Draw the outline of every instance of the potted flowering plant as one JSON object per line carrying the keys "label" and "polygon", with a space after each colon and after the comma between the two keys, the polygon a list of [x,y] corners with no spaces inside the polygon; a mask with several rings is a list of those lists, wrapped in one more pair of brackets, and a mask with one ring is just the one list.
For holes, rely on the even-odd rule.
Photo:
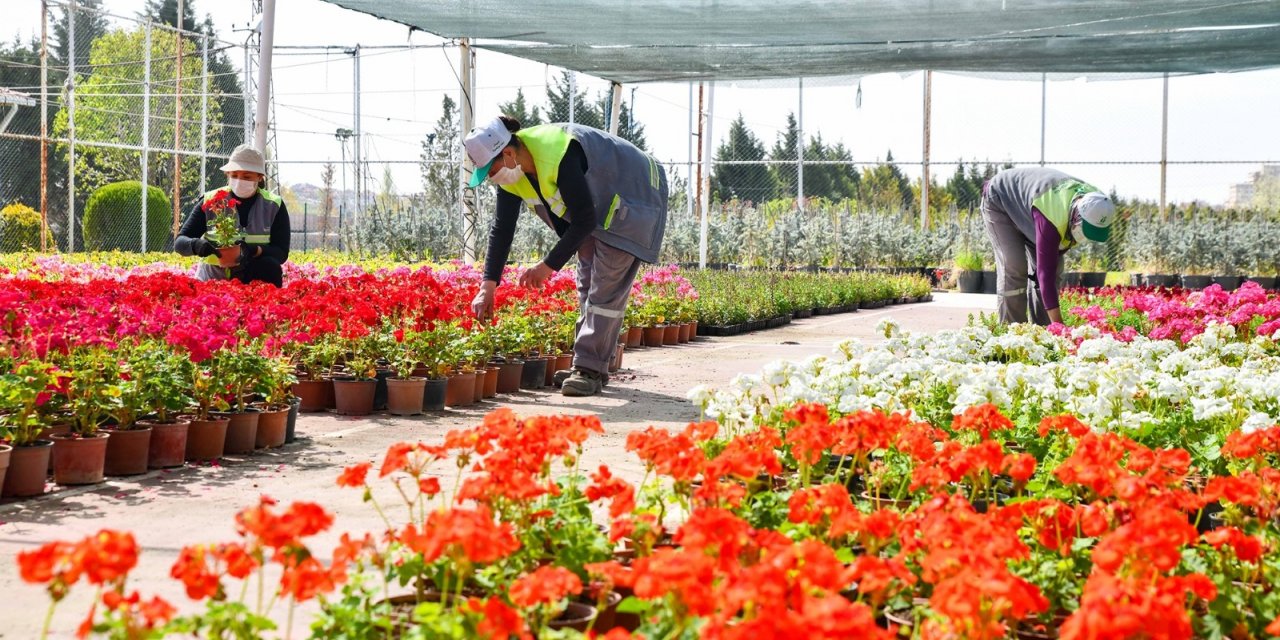
{"label": "potted flowering plant", "polygon": [[151,430],[146,464],[150,468],[181,466],[183,462],[190,421],[176,414],[193,402],[188,392],[188,386],[193,374],[194,365],[189,359],[168,346],[155,341],[142,341],[128,355],[128,367],[136,382],[147,415],[137,423]]}
{"label": "potted flowering plant", "polygon": [[367,415],[373,411],[377,383],[376,378],[376,346],[367,334],[345,337],[342,342],[347,354],[345,365],[349,377],[334,380],[336,410],[341,415]]}
{"label": "potted flowering plant", "polygon": [[71,415],[71,433],[54,435],[53,461],[55,481],[61,484],[93,484],[103,480],[107,442],[107,434],[99,432],[99,428],[121,404],[121,373],[120,365],[113,352],[103,345],[79,349],[68,355],[65,369],[70,373],[65,395],[67,408]]}
{"label": "potted flowering plant", "polygon": [[294,384],[292,391],[301,400],[299,412],[321,412],[333,404],[333,384],[330,375],[341,354],[341,350],[338,341],[327,335],[316,338],[312,342],[300,344],[294,355],[297,367],[303,376]]}
{"label": "potted flowering plant", "polygon": [[414,375],[421,360],[417,347],[419,343],[415,338],[415,331],[398,328],[391,332],[392,346],[386,354],[395,375],[387,380],[388,404],[388,411],[395,415],[407,416],[422,413],[426,378]]}
{"label": "potted flowering plant", "polygon": [[239,215],[236,209],[240,202],[231,196],[230,190],[218,190],[213,197],[202,205],[203,210],[211,215],[206,236],[217,248],[220,264],[224,268],[234,267],[239,262],[240,246],[237,241],[240,237]]}
{"label": "potted flowering plant", "polygon": [[288,423],[293,396],[291,390],[297,379],[294,373],[294,367],[288,359],[281,357],[269,357],[265,360],[257,388],[264,399],[259,416],[254,446],[258,448],[271,448],[283,445],[288,439]]}
{"label": "potted flowering plant", "polygon": [[[149,411],[150,407],[143,383],[143,375],[150,372],[135,370],[130,354],[120,363],[119,402],[108,412],[114,423],[107,431],[108,435],[104,473],[111,476],[135,475],[146,472],[152,427],[139,423],[139,418]],[[133,348],[126,348],[126,353],[131,352]]]}
{"label": "potted flowering plant", "polygon": [[0,405],[5,406],[6,412],[0,414],[0,439],[7,443],[3,454],[6,470],[0,470],[3,497],[25,497],[43,493],[53,442],[39,438],[46,423],[42,408],[65,381],[56,367],[46,362],[35,360],[29,360],[19,364],[9,372],[0,374]]}
{"label": "potted flowering plant", "polygon": [[242,342],[238,347],[228,351],[225,358],[222,383],[230,396],[229,401],[234,411],[228,414],[229,421],[224,449],[224,453],[249,453],[254,449],[257,439],[258,422],[260,418],[260,410],[249,406],[249,395],[259,390],[261,382],[268,373],[268,359],[257,351],[252,344]]}
{"label": "potted flowering plant", "polygon": [[185,454],[185,460],[209,460],[219,458],[223,455],[229,418],[217,412],[228,410],[226,372],[230,363],[231,355],[228,349],[219,349],[190,367],[191,381],[190,389],[194,403],[194,414],[190,415]]}

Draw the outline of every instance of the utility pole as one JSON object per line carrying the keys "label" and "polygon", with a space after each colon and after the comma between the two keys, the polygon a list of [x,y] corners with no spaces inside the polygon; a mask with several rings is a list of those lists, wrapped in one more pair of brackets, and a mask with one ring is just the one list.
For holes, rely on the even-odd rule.
{"label": "utility pole", "polygon": [[346,171],[345,158],[346,142],[352,135],[352,130],[344,128],[338,128],[335,133],[335,137],[340,143],[341,147],[342,189],[339,200],[339,210],[341,211],[342,207],[345,202],[347,186],[346,181]]}
{"label": "utility pole", "polygon": [[[467,187],[470,176],[477,169],[472,163],[470,157],[459,148],[450,152],[461,154],[459,181],[461,211],[463,219],[461,258],[466,262],[474,262],[478,256],[478,218],[476,196],[476,189]],[[473,101],[475,86],[475,55],[468,37],[460,40],[461,69],[460,86],[461,99],[459,102],[461,114],[461,139],[474,127],[475,107]]]}

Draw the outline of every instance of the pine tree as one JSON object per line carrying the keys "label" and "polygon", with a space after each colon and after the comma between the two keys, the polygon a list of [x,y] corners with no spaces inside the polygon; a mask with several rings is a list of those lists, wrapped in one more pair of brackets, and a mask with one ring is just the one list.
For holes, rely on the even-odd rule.
{"label": "pine tree", "polygon": [[326,243],[330,231],[332,214],[334,209],[335,199],[334,187],[335,179],[335,165],[331,162],[326,162],[323,167],[321,175],[322,188],[321,193],[319,229],[322,246]]}
{"label": "pine tree", "polygon": [[[102,13],[102,0],[80,0],[74,13],[75,25],[75,61],[78,74],[88,73],[89,69],[89,59],[93,42],[108,31],[110,25],[107,19]],[[70,55],[70,23],[73,16],[69,6],[63,5],[51,26],[53,47],[51,51],[50,72],[50,84],[55,86],[64,83]]]}
{"label": "pine tree", "polygon": [[522,89],[518,89],[516,97],[513,101],[500,104],[499,109],[500,113],[516,119],[520,122],[522,127],[529,127],[544,123],[538,106],[529,106]]}
{"label": "pine tree", "polygon": [[770,154],[770,159],[776,163],[769,166],[774,178],[774,182],[776,186],[776,197],[783,198],[796,198],[797,174],[796,161],[798,157],[800,143],[798,123],[794,113],[790,111],[787,116],[787,123],[786,128],[778,137]]}
{"label": "pine tree", "polygon": [[189,32],[196,32],[198,25],[195,16],[194,0],[184,0],[182,26],[178,27],[177,13],[178,9],[178,0],[148,0],[139,17],[168,25]]}
{"label": "pine tree", "polygon": [[548,104],[546,111],[548,122],[563,123],[570,122],[569,97],[572,93],[575,98],[573,122],[587,126],[604,129],[603,118],[598,106],[598,102],[591,101],[585,91],[578,86],[575,91],[571,93],[570,76],[570,71],[563,71],[546,90]]}
{"label": "pine tree", "polygon": [[423,178],[424,191],[430,203],[451,212],[458,210],[460,170],[460,142],[458,137],[457,106],[454,100],[447,94],[442,99],[442,114],[437,121],[434,132],[427,135],[422,144],[422,152],[420,156],[420,171]]}
{"label": "pine tree", "polygon": [[[769,167],[758,162],[764,160],[766,155],[763,144],[747,126],[741,112],[731,124],[727,138],[715,152],[715,172],[711,180],[712,197],[723,201],[734,199],[762,202],[772,197],[775,189]],[[731,164],[735,161],[746,161],[754,164]]]}

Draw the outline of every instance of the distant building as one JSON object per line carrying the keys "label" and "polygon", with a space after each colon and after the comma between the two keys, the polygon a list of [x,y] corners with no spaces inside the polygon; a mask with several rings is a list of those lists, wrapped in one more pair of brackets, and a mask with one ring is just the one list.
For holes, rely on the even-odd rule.
{"label": "distant building", "polygon": [[1250,174],[1250,181],[1236,184],[1230,186],[1226,207],[1238,207],[1249,206],[1253,200],[1259,185],[1265,179],[1280,179],[1280,164],[1264,164],[1261,169]]}

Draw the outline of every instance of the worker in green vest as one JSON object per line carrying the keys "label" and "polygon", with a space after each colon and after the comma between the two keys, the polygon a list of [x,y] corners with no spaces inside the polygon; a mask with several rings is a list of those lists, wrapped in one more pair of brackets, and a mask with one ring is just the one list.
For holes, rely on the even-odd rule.
{"label": "worker in green vest", "polygon": [[577,283],[581,311],[575,336],[573,368],[555,373],[565,396],[597,395],[608,380],[608,365],[615,354],[628,297],[641,263],[654,263],[658,260],[667,218],[668,184],[664,170],[652,157],[627,141],[595,128],[572,124],[547,124],[524,128],[514,118],[499,116],[471,130],[464,140],[464,148],[476,168],[468,185],[473,188],[486,179],[498,186],[495,218],[490,230],[483,280],[471,307],[479,318],[489,318],[512,242],[522,203],[555,231],[560,239],[541,261],[524,272],[519,281],[522,286],[539,288],[552,273],[559,270],[576,254],[578,260]]}
{"label": "worker in green vest", "polygon": [[[283,279],[282,266],[288,259],[291,235],[289,216],[283,200],[277,195],[263,188],[265,177],[265,159],[262,153],[248,145],[240,145],[233,150],[228,162],[221,167],[228,180],[229,185],[206,193],[187,218],[174,242],[174,250],[181,255],[202,257],[203,261],[197,266],[196,277],[201,280],[236,279],[245,283],[261,281],[280,287]],[[220,257],[219,247],[206,236],[219,206],[229,202],[238,216],[239,233],[228,246],[239,245],[239,252],[228,258]]]}
{"label": "worker in green vest", "polygon": [[1006,323],[1026,323],[1029,319],[1039,325],[1062,322],[1058,296],[1065,251],[1087,241],[1106,243],[1117,211],[1111,199],[1094,187],[1058,170],[1040,167],[1006,169],[984,183],[981,206],[984,223],[994,251],[997,268],[997,310],[1000,321]]}

